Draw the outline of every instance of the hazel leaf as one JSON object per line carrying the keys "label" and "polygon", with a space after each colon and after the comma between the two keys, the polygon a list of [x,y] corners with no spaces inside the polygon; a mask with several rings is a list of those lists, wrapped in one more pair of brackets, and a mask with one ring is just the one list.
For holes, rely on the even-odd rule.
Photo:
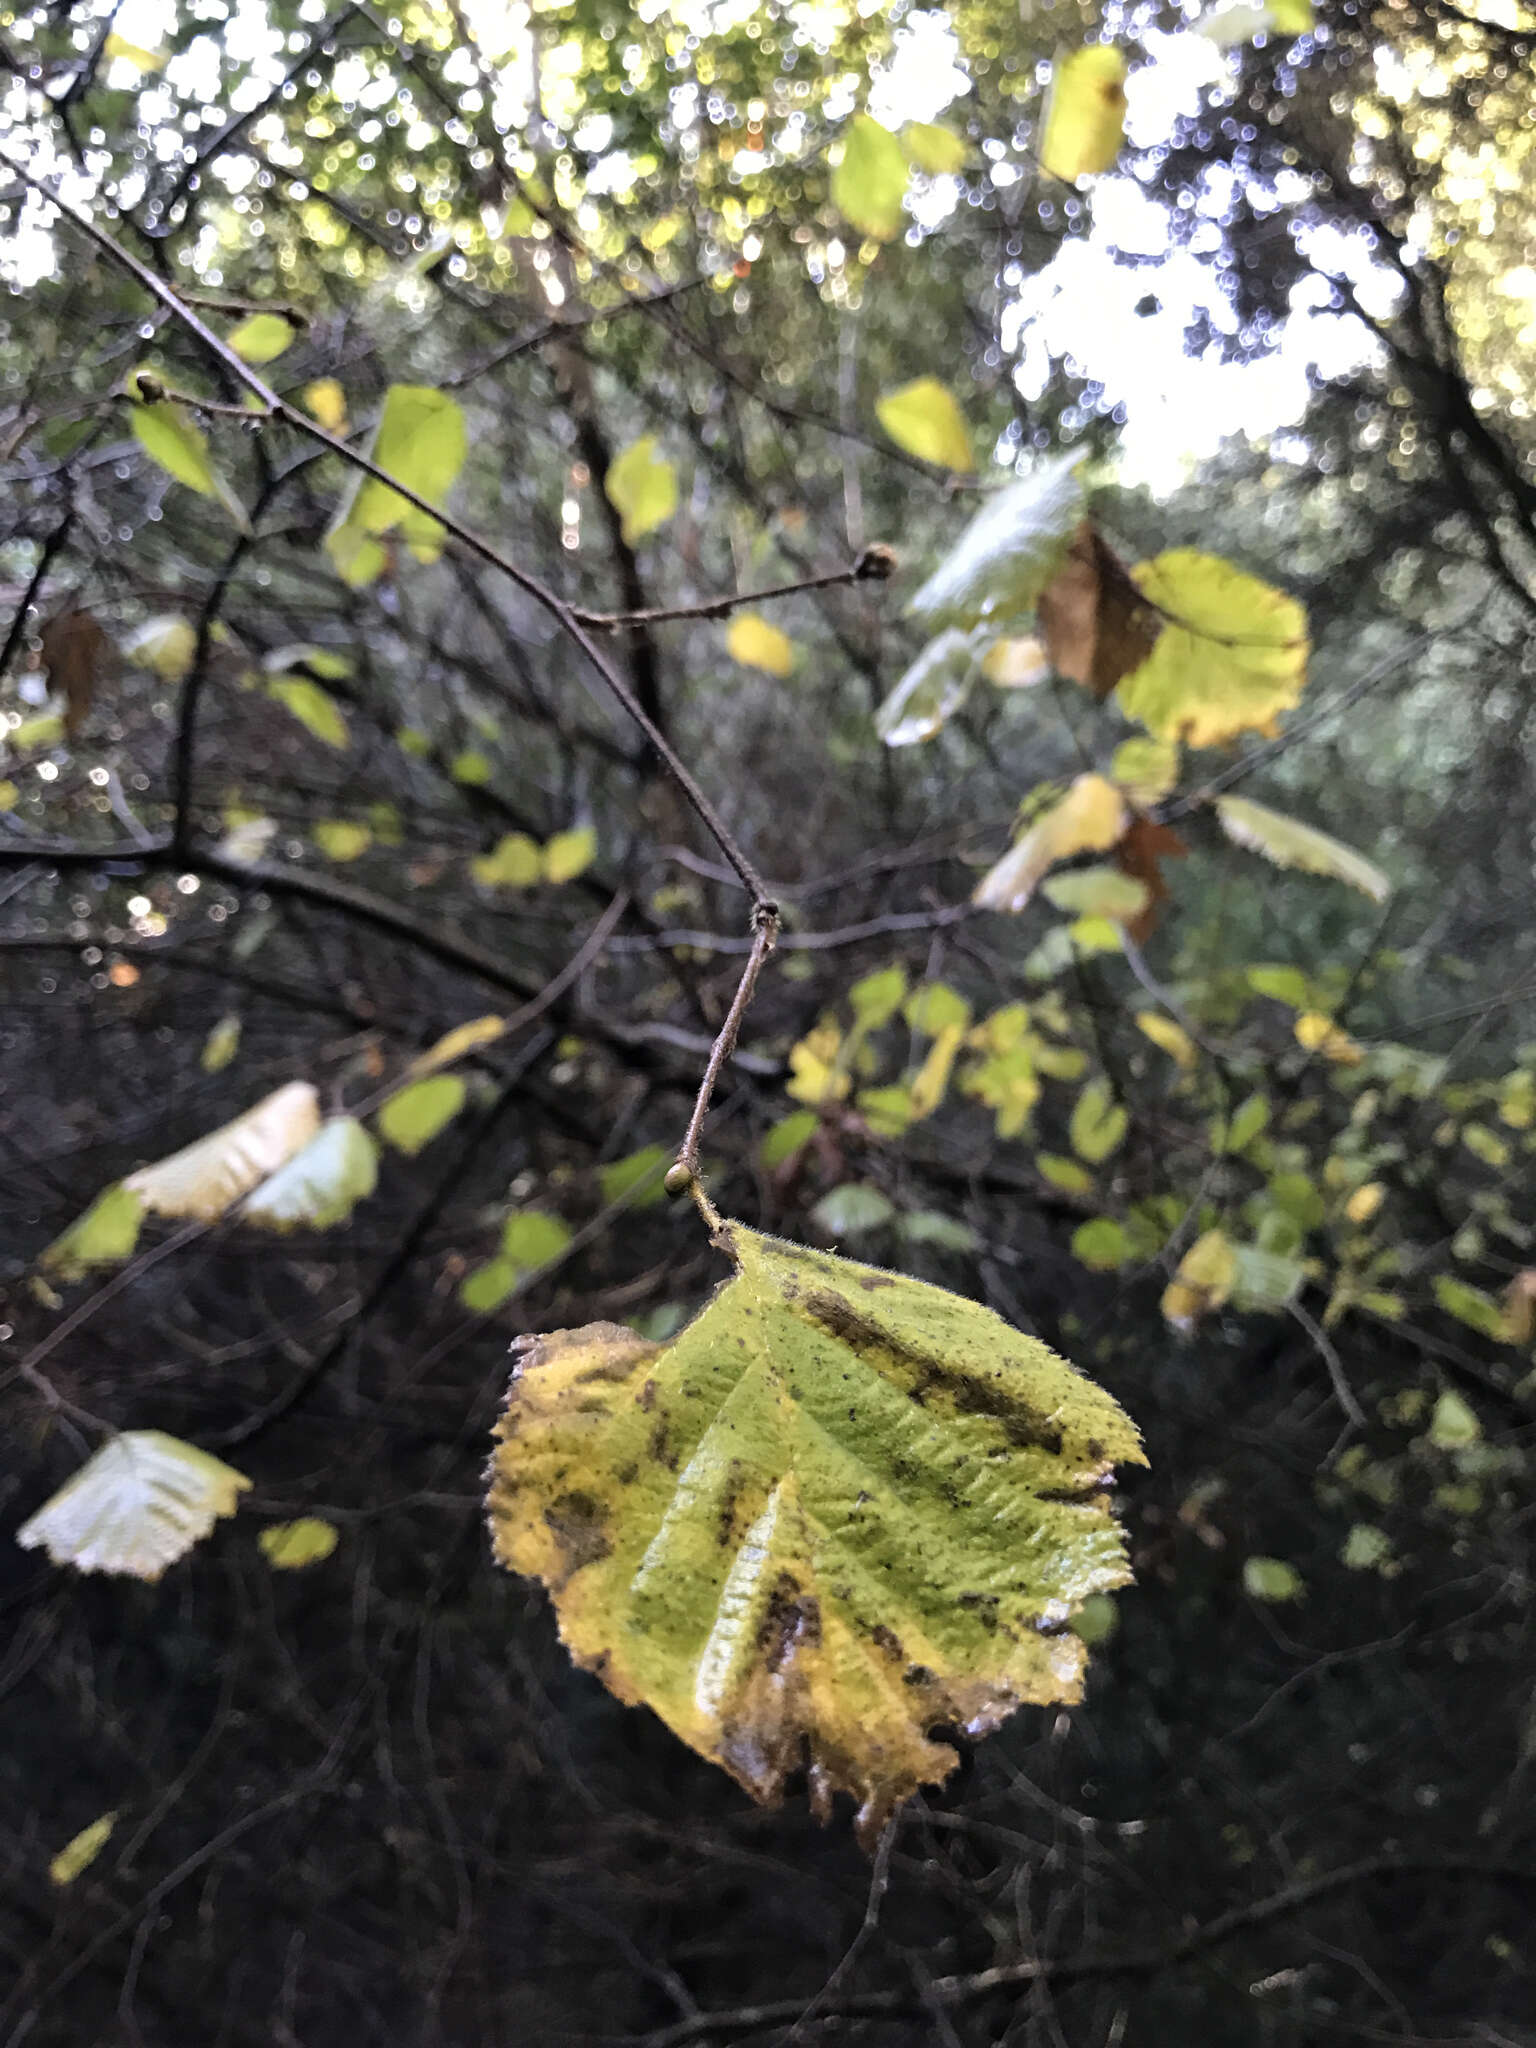
{"label": "hazel leaf", "polygon": [[610,1323],[520,1340],[487,1500],[496,1559],[550,1588],[567,1648],[624,1702],[649,1704],[683,1741],[724,1768],[760,1803],[776,1803],[792,1773],[807,1768],[812,1805],[825,1818],[837,1790],[853,1793],[866,1842],[907,1795],[948,1775],[958,1759],[933,1729],[988,1733],[1022,1703],[1077,1699],[1087,1652],[1067,1625],[1084,1600],[1129,1578],[1108,1491],[1116,1463],[1144,1461],[1137,1432],[1111,1396],[988,1310],[934,1286],[722,1224],[715,1240],[738,1268],[694,1321],[664,1345]]}

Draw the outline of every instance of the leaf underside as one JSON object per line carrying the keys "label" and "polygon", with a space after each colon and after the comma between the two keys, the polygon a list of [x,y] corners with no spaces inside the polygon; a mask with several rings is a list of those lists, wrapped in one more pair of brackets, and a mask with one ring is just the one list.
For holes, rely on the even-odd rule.
{"label": "leaf underside", "polygon": [[567,1647],[624,1702],[649,1704],[684,1742],[725,1768],[761,1803],[777,1802],[790,1775],[805,1768],[814,1807],[824,1818],[837,1790],[853,1794],[866,1841],[910,1792],[946,1778],[958,1758],[930,1729],[989,1732],[1021,1703],[1075,1700],[1087,1653],[1066,1625],[1082,1600],[1129,1578],[1107,1491],[1116,1462],[1144,1462],[1135,1428],[1109,1395],[988,1310],[930,1285],[725,1225],[715,1240],[739,1268],[692,1323],[665,1346],[609,1323],[522,1340],[491,1468],[488,1505],[496,1559],[550,1587]]}

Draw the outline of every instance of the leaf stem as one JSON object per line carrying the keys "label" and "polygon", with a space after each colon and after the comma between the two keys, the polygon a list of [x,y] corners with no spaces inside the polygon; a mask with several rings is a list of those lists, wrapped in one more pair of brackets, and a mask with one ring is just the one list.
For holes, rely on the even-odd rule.
{"label": "leaf stem", "polygon": [[719,1222],[698,1184],[700,1166],[698,1146],[702,1128],[719,1075],[734,1051],[742,1020],[751,1002],[761,970],[777,941],[779,929],[779,907],[771,901],[758,901],[753,910],[753,943],[729,1010],[712,1046],[687,1130],[667,1180],[678,1191],[691,1188],[712,1228]]}

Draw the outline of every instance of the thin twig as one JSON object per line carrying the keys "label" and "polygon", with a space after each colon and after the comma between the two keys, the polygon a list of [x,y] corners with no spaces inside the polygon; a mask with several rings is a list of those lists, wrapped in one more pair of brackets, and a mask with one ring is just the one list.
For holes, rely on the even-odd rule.
{"label": "thin twig", "polygon": [[668,1182],[684,1188],[696,1181],[699,1170],[699,1139],[717,1080],[734,1049],[741,1022],[752,999],[760,973],[778,938],[778,906],[770,902],[755,905],[753,915],[754,934],[751,952],[744,967],[733,1001],[712,1047],[690,1121]]}
{"label": "thin twig", "polygon": [[793,595],[872,580],[885,580],[894,572],[895,556],[888,548],[872,546],[864,549],[854,563],[841,570],[823,573],[762,589],[689,604],[618,613],[601,613],[572,607],[572,616],[591,631],[614,631],[684,620],[720,618],[743,606],[770,602]]}

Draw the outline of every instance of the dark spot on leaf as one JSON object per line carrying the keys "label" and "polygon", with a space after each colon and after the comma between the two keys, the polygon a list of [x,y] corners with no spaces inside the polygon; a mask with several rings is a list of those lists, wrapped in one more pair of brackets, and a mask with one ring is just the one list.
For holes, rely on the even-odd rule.
{"label": "dark spot on leaf", "polygon": [[896,1662],[905,1662],[904,1648],[898,1636],[885,1624],[877,1623],[869,1630],[871,1641]]}
{"label": "dark spot on leaf", "polygon": [[935,1681],[935,1675],[927,1666],[913,1665],[903,1675],[903,1682],[907,1687],[917,1688],[932,1685]]}
{"label": "dark spot on leaf", "polygon": [[999,1600],[996,1594],[976,1592],[965,1592],[958,1597],[957,1604],[961,1609],[974,1613],[978,1621],[989,1630],[997,1628]]}
{"label": "dark spot on leaf", "polygon": [[787,1572],[781,1572],[772,1589],[757,1637],[757,1644],[771,1673],[779,1671],[797,1648],[817,1646],[821,1638],[819,1605],[813,1597],[803,1593],[797,1581]]}
{"label": "dark spot on leaf", "polygon": [[636,1397],[637,1405],[644,1411],[648,1411],[654,1403],[656,1392],[656,1384],[654,1379],[647,1379],[643,1384]]}
{"label": "dark spot on leaf", "polygon": [[647,1456],[653,1461],[675,1471],[678,1465],[678,1454],[671,1444],[669,1424],[663,1417],[655,1426],[647,1443]]}
{"label": "dark spot on leaf", "polygon": [[606,1532],[606,1515],[600,1504],[589,1495],[581,1492],[567,1492],[555,1498],[545,1510],[544,1518],[565,1556],[569,1575],[607,1556],[611,1548]]}
{"label": "dark spot on leaf", "polygon": [[861,1276],[859,1283],[862,1289],[869,1291],[893,1285],[894,1281],[892,1276],[875,1273],[871,1273]]}
{"label": "dark spot on leaf", "polygon": [[638,1467],[634,1462],[629,1462],[615,1472],[615,1481],[623,1487],[632,1484],[637,1475]]}

